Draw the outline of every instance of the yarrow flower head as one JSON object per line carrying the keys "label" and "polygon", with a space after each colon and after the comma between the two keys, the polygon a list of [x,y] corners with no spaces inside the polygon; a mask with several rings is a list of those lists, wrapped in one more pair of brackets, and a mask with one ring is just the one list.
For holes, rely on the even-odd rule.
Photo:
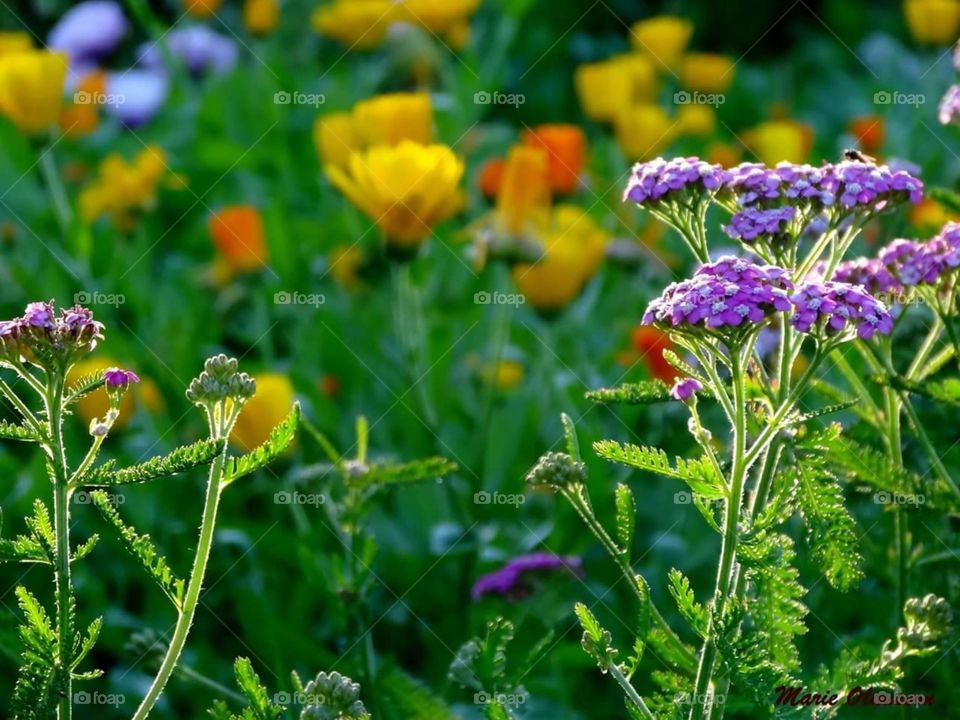
{"label": "yarrow flower head", "polygon": [[103,325],[94,319],[91,310],[78,306],[62,309],[58,314],[53,301],[49,302],[34,302],[29,304],[21,317],[0,323],[0,351],[6,359],[17,361],[26,360],[50,370],[57,369],[65,371],[81,355],[92,351],[103,337]]}
{"label": "yarrow flower head", "polygon": [[692,278],[668,286],[660,297],[650,302],[642,320],[643,324],[657,323],[671,327],[688,326],[703,326],[709,329],[735,328],[745,324],[761,324],[775,312],[791,310],[790,293],[794,287],[785,269],[770,265],[761,265],[735,256],[725,256],[698,269]]}
{"label": "yarrow flower head", "polygon": [[708,163],[695,157],[668,160],[660,158],[634,165],[624,196],[624,200],[631,200],[640,205],[655,205],[669,201],[686,199],[690,197],[707,199],[729,180],[729,173],[720,166]]}
{"label": "yarrow flower head", "polygon": [[678,378],[675,382],[669,392],[670,396],[675,400],[685,402],[691,399],[697,393],[703,389],[703,385],[699,381],[694,378]]}
{"label": "yarrow flower head", "polygon": [[796,330],[803,333],[823,333],[827,335],[835,335],[846,330],[855,330],[858,337],[869,341],[876,333],[889,334],[893,328],[893,318],[884,303],[874,297],[862,286],[842,282],[829,281],[825,282],[810,282],[800,286],[790,299],[797,308],[790,321]]}
{"label": "yarrow flower head", "polygon": [[940,102],[938,109],[938,118],[941,124],[945,125],[954,124],[960,125],[960,84],[956,84],[949,87]]}
{"label": "yarrow flower head", "polygon": [[795,204],[815,205],[821,208],[833,204],[835,197],[823,183],[827,173],[827,166],[819,168],[806,164],[796,164],[788,162],[782,162],[772,168],[760,163],[743,163],[731,169],[726,189],[733,196],[740,207],[758,205],[769,207],[774,204],[781,205],[785,200]]}
{"label": "yarrow flower head", "polygon": [[360,697],[361,688],[356,682],[338,672],[321,672],[305,686],[303,694],[307,702],[299,717],[303,720],[369,720],[370,716]]}
{"label": "yarrow flower head", "polygon": [[554,452],[549,452],[540,457],[537,463],[527,474],[525,478],[526,482],[534,486],[545,486],[560,490],[575,485],[584,483],[586,479],[586,467],[583,462],[575,461],[568,453]]}
{"label": "yarrow flower head", "polygon": [[229,399],[244,402],[256,393],[256,383],[249,375],[238,371],[238,361],[223,354],[206,359],[203,371],[200,376],[192,380],[186,392],[187,398],[197,406],[205,406]]}
{"label": "yarrow flower head", "polygon": [[730,224],[723,226],[724,231],[731,237],[749,244],[761,239],[772,242],[788,238],[787,228],[797,215],[797,209],[789,205],[777,207],[769,208],[748,207],[732,216]]}
{"label": "yarrow flower head", "polygon": [[[901,293],[904,287],[898,278],[880,258],[858,258],[841,263],[835,271],[832,279],[838,282],[864,286],[872,295],[883,295]],[[818,272],[822,272],[823,268],[818,268]]]}
{"label": "yarrow flower head", "polygon": [[470,596],[476,601],[486,594],[496,594],[511,600],[521,599],[529,595],[531,590],[530,577],[545,571],[568,570],[578,577],[582,577],[582,562],[579,557],[571,556],[561,557],[549,553],[541,552],[516,557],[501,568],[491,573],[482,576],[475,582]]}
{"label": "yarrow flower head", "polygon": [[908,201],[915,204],[922,200],[923,185],[920,180],[904,170],[892,170],[889,166],[857,161],[845,161],[829,166],[823,184],[836,195],[838,205],[845,209],[864,209],[878,211],[890,205]]}

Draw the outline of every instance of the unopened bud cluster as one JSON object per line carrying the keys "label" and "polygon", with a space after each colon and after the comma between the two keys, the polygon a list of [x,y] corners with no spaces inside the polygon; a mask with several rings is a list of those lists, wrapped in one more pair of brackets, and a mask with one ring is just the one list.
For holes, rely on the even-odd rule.
{"label": "unopened bud cluster", "polygon": [[229,399],[240,401],[246,401],[255,394],[256,388],[255,380],[245,373],[238,372],[238,361],[223,354],[219,354],[206,360],[203,371],[200,376],[192,380],[186,392],[187,399],[198,405],[203,405],[220,402]]}
{"label": "unopened bud cluster", "polygon": [[529,484],[539,486],[550,486],[559,489],[586,482],[586,467],[583,462],[575,461],[569,454],[557,452],[548,452],[542,456],[537,463],[527,474],[525,479]]}
{"label": "unopened bud cluster", "polygon": [[898,638],[904,645],[914,648],[922,647],[946,634],[951,621],[951,609],[949,603],[944,599],[933,594],[929,594],[922,598],[911,598],[905,603],[904,612],[907,622],[907,627],[899,629]]}
{"label": "unopened bud cluster", "polygon": [[369,720],[369,715],[360,697],[360,685],[338,672],[320,672],[315,679],[309,682],[304,689],[304,694],[308,697],[322,698],[323,702],[310,704],[301,712],[300,720]]}

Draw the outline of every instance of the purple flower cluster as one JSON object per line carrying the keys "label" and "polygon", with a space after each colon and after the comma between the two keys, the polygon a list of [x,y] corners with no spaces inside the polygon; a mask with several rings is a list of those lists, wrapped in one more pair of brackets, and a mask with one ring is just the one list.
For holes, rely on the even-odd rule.
{"label": "purple flower cluster", "polygon": [[821,328],[828,334],[836,334],[851,326],[855,326],[859,338],[870,340],[876,333],[889,334],[893,327],[893,318],[883,303],[872,296],[864,287],[847,283],[830,281],[805,283],[790,298],[797,309],[791,318],[792,325],[800,332],[809,333]]}
{"label": "purple flower cluster", "polygon": [[695,394],[703,389],[702,385],[696,378],[678,378],[669,391],[671,398],[678,401],[685,402],[694,396]]}
{"label": "purple flower cluster", "polygon": [[514,558],[501,568],[491,573],[482,576],[475,582],[470,596],[476,601],[486,594],[495,594],[510,599],[519,599],[528,595],[530,591],[529,579],[532,574],[545,571],[568,570],[578,577],[582,577],[582,560],[575,556],[560,557],[550,553],[540,552]]}
{"label": "purple flower cluster", "polygon": [[758,238],[772,240],[780,239],[786,236],[786,228],[795,218],[797,214],[797,209],[789,205],[770,208],[762,208],[750,206],[732,216],[730,224],[723,226],[724,231],[732,238],[748,243],[755,242]]}
{"label": "purple flower cluster", "polygon": [[99,340],[103,339],[103,325],[94,319],[91,311],[78,305],[71,308],[63,308],[58,315],[51,301],[30,303],[21,317],[12,320],[0,322],[0,352],[9,359],[19,359],[24,356],[42,365],[51,358],[68,358],[74,354],[92,351]]}
{"label": "purple flower cluster", "polygon": [[744,322],[760,323],[775,312],[791,310],[790,293],[794,288],[785,269],[774,266],[758,264],[732,256],[725,256],[698,269],[692,278],[668,286],[661,295],[649,304],[642,320],[642,324],[659,323],[676,327],[683,324],[694,326],[701,324],[710,329],[740,326]]}
{"label": "purple flower cluster", "polygon": [[759,204],[768,206],[771,202],[785,199],[793,201],[805,201],[813,204],[832,205],[833,197],[824,185],[827,170],[809,165],[781,162],[774,169],[760,163],[744,163],[730,169],[730,180],[726,186],[735,196],[740,207]]}
{"label": "purple flower cluster", "polygon": [[639,204],[652,204],[675,197],[685,190],[712,193],[716,191],[728,181],[729,173],[720,166],[705,162],[695,157],[666,160],[659,158],[643,163],[637,163],[633,168],[631,176],[624,194],[624,201],[631,200]]}
{"label": "purple flower cluster", "polygon": [[960,84],[956,84],[949,87],[940,102],[938,109],[938,119],[942,125],[955,124],[960,125]]}
{"label": "purple flower cluster", "polygon": [[922,200],[923,183],[904,170],[893,171],[887,166],[882,166],[856,161],[845,161],[829,167],[826,183],[834,192],[840,205],[845,208],[865,207],[878,210],[893,202],[909,201],[915,204]]}
{"label": "purple flower cluster", "polygon": [[898,293],[904,290],[901,282],[879,258],[859,258],[839,264],[834,274],[833,280],[854,285],[861,285],[874,295]]}

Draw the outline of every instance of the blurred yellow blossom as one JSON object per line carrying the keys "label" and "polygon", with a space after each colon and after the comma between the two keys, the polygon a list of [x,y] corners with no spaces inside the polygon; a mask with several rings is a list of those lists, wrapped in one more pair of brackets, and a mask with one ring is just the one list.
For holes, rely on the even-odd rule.
{"label": "blurred yellow blossom", "polygon": [[426,28],[434,33],[449,35],[453,31],[462,32],[462,27],[480,5],[480,0],[406,0],[398,4],[398,15],[397,19]]}
{"label": "blurred yellow blossom", "polygon": [[513,235],[517,235],[529,229],[530,225],[539,226],[546,220],[546,212],[550,205],[549,168],[548,154],[543,148],[532,146],[515,146],[509,153],[500,178],[496,204],[496,216],[498,223],[498,230]]}
{"label": "blurred yellow blossom", "polygon": [[682,85],[690,90],[713,94],[726,92],[731,84],[735,76],[735,65],[733,60],[728,56],[720,54],[696,52],[687,54],[682,60],[679,73]]}
{"label": "blurred yellow blossom", "polygon": [[360,148],[360,143],[355,130],[352,112],[338,112],[319,117],[315,120],[313,128],[313,136],[318,155],[323,163],[342,167],[346,165],[351,153]]}
{"label": "blurred yellow blossom", "polygon": [[230,270],[243,272],[262,269],[266,266],[269,256],[264,237],[263,219],[260,212],[257,208],[247,205],[226,206],[209,217],[208,230],[221,256]]}
{"label": "blurred yellow blossom", "polygon": [[59,119],[59,125],[63,133],[70,136],[85,136],[96,130],[99,125],[99,104],[93,100],[106,94],[106,74],[101,70],[96,70],[85,75],[79,82],[74,97],[75,101],[66,105],[61,111]]}
{"label": "blurred yellow blossom", "polygon": [[33,134],[46,130],[57,121],[62,105],[62,99],[68,64],[67,55],[41,50],[25,50],[0,55],[0,113],[6,116],[22,131]]}
{"label": "blurred yellow blossom", "polygon": [[278,23],[280,13],[279,0],[245,0],[243,8],[243,22],[249,32],[256,35],[264,35],[273,31]]}
{"label": "blurred yellow blossom", "polygon": [[515,283],[527,302],[539,310],[547,312],[557,311],[573,301],[601,265],[609,236],[582,208],[571,205],[558,205],[551,214],[548,229],[542,243],[544,255],[534,263],[519,263],[512,268],[512,275]]}
{"label": "blurred yellow blossom", "polygon": [[904,11],[907,25],[912,36],[919,43],[938,45],[945,45],[955,41],[960,31],[960,0],[904,0]]}
{"label": "blurred yellow blossom", "polygon": [[725,168],[730,168],[740,163],[741,158],[741,153],[740,148],[728,143],[713,143],[707,148],[706,158],[708,162],[720,165]]}
{"label": "blurred yellow blossom", "polygon": [[222,4],[222,0],[183,0],[183,6],[186,13],[195,17],[202,18],[208,18],[213,16],[220,8]]}
{"label": "blurred yellow blossom", "polygon": [[232,442],[245,451],[252,450],[267,440],[273,428],[284,420],[290,412],[295,400],[294,388],[288,377],[278,373],[261,373],[255,375],[256,393],[243,407],[230,438]]}
{"label": "blurred yellow blossom", "polygon": [[471,35],[471,30],[468,22],[464,21],[455,24],[446,32],[446,39],[453,50],[462,50],[468,45]]}
{"label": "blurred yellow blossom", "polygon": [[924,198],[920,203],[911,206],[908,212],[908,218],[911,224],[919,230],[924,235],[931,235],[937,232],[948,222],[954,222],[958,220],[958,214],[951,211],[932,198]]}
{"label": "blurred yellow blossom", "polygon": [[622,151],[628,160],[637,161],[649,159],[657,155],[673,140],[676,130],[676,122],[669,117],[664,108],[658,105],[648,104],[628,108],[619,114],[615,123],[615,134]]}
{"label": "blurred yellow blossom", "polygon": [[410,140],[425,145],[433,142],[433,113],[430,95],[426,92],[382,94],[359,102],[353,108],[354,130],[360,143],[365,146],[384,145],[395,145],[404,140]]}
{"label": "blurred yellow blossom", "polygon": [[320,6],[314,12],[311,20],[314,30],[324,36],[332,38],[351,48],[366,50],[378,46],[384,39],[390,23],[398,17],[399,5],[391,0],[334,0],[334,2]]}
{"label": "blurred yellow blossom", "polygon": [[588,117],[598,122],[611,122],[625,109],[636,103],[651,100],[655,94],[657,82],[653,68],[648,59],[636,54],[625,54],[599,62],[583,64],[577,67],[574,78],[575,86],[581,106]]}
{"label": "blurred yellow blossom", "polygon": [[680,17],[661,15],[634,23],[630,30],[630,40],[635,48],[646,53],[653,58],[659,71],[675,67],[688,46],[693,30],[692,22]]}
{"label": "blurred yellow blossom", "polygon": [[812,130],[804,124],[791,120],[773,120],[761,124],[741,134],[742,140],[757,156],[761,162],[771,167],[782,161],[797,163],[805,161],[812,146]]}
{"label": "blurred yellow blossom", "polygon": [[33,40],[31,35],[26,32],[15,32],[8,31],[4,32],[0,32],[0,56],[16,52],[31,50],[33,47]]}
{"label": "blurred yellow blossom", "polygon": [[362,249],[356,244],[344,244],[337,246],[330,250],[327,257],[329,272],[340,286],[348,290],[358,289],[362,284],[359,273],[364,263],[364,257]]}
{"label": "blurred yellow blossom", "polygon": [[681,134],[695,136],[709,136],[714,133],[716,125],[716,115],[712,106],[700,104],[679,105],[676,117],[677,131]]}
{"label": "blurred yellow blossom", "polygon": [[[103,419],[110,408],[110,402],[105,388],[102,387],[81,397],[76,403],[76,411],[85,424],[89,425],[94,419]],[[89,375],[98,374],[109,368],[117,367],[119,363],[110,357],[98,356],[94,357],[88,356],[73,366],[67,376],[67,384],[72,384]],[[134,397],[132,392],[126,392],[121,400],[119,416],[112,427],[116,429],[122,428],[129,421],[134,409]]]}
{"label": "blurred yellow blossom", "polygon": [[524,377],[524,367],[522,363],[516,360],[505,359],[498,362],[488,362],[481,369],[481,376],[484,382],[495,385],[498,389],[509,391],[520,385]]}
{"label": "blurred yellow blossom", "polygon": [[156,202],[156,196],[160,182],[168,173],[165,152],[158,146],[152,145],[145,148],[130,164],[118,153],[109,154],[100,164],[97,177],[86,185],[80,193],[79,202],[83,217],[91,222],[104,215],[109,215],[120,229],[129,229],[136,211],[152,209]]}
{"label": "blurred yellow blossom", "polygon": [[380,227],[388,243],[404,249],[416,249],[430,236],[432,226],[452,216],[462,207],[462,193],[459,185],[464,169],[463,161],[446,145],[425,145],[405,140],[394,146],[377,146],[352,155],[344,168],[328,164],[326,171],[333,185]]}

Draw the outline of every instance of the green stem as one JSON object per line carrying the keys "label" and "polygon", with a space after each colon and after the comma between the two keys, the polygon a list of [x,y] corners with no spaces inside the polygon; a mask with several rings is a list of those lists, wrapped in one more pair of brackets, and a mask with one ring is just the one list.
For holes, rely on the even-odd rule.
{"label": "green stem", "polygon": [[952,477],[936,451],[923,426],[909,397],[908,393],[904,392],[900,396],[902,405],[907,414],[915,434],[923,446],[930,459],[932,465],[937,474],[959,500],[960,498],[960,488]]}
{"label": "green stem", "polygon": [[689,718],[693,720],[705,720],[710,717],[712,709],[712,696],[710,692],[716,662],[717,648],[715,640],[714,618],[723,614],[730,587],[738,539],[738,527],[746,467],[746,438],[747,432],[743,367],[740,348],[731,349],[731,370],[736,414],[733,429],[733,463],[729,496],[726,505],[721,553],[713,596],[714,610],[708,623],[707,634],[700,656]]}
{"label": "green stem", "polygon": [[[907,557],[909,552],[907,538],[908,531],[907,524],[907,518],[903,506],[898,504],[894,512],[894,526],[896,542],[897,577],[897,612],[900,617],[908,592],[908,582]],[[901,413],[902,409],[899,396],[896,391],[891,388],[883,388],[886,417],[886,425],[885,429],[887,441],[894,467],[899,470],[903,468],[901,433]]]}
{"label": "green stem", "polygon": [[607,668],[613,678],[616,680],[632,703],[638,708],[642,715],[650,720],[657,720],[631,683],[624,675],[615,663],[610,663]]}
{"label": "green stem", "polygon": [[[223,487],[222,482],[228,451],[226,441],[223,450],[210,469],[198,544],[189,582],[185,593],[182,607],[178,608],[178,619],[162,663],[146,695],[131,720],[145,720],[160,697],[167,682],[175,670],[189,633],[199,601],[212,544],[219,503]],[[214,426],[211,422],[211,433],[213,437],[227,439],[233,422],[225,421]]]}
{"label": "green stem", "polygon": [[404,262],[394,271],[394,281],[396,294],[395,321],[398,335],[411,369],[414,387],[426,424],[434,431],[437,427],[438,422],[426,385],[428,371],[425,367],[423,349],[427,339],[424,330],[425,321],[418,291],[413,282],[411,266],[411,262]]}
{"label": "green stem", "polygon": [[69,240],[72,213],[68,197],[57,168],[53,150],[53,143],[40,153],[40,168],[51,199],[60,232],[65,243]]}

